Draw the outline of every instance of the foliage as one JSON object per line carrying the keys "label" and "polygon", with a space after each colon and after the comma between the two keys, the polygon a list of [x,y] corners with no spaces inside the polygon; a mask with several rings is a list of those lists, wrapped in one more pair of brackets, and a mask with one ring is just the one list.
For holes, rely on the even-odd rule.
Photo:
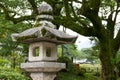
{"label": "foliage", "polygon": [[92,63],[93,64],[99,62],[98,55],[98,53],[99,55],[98,50],[94,50],[93,48],[85,48],[81,50],[80,53],[82,56],[83,54],[83,59],[87,59],[87,61]]}
{"label": "foliage", "polygon": [[60,57],[60,59],[59,57],[57,61],[63,63],[67,64],[66,65],[66,71],[70,73],[72,73],[78,75],[84,76],[85,71],[84,70],[79,68],[79,66],[77,66],[67,57]]}
{"label": "foliage", "polygon": [[72,61],[67,57],[59,57],[57,61],[63,63],[67,64],[66,65],[66,70],[70,72],[74,72],[75,67]]}
{"label": "foliage", "polygon": [[58,47],[58,55],[59,57],[63,56],[67,56],[71,58],[72,56],[74,58],[78,56],[79,53],[78,52],[77,48],[75,44],[64,44],[66,45],[62,45]]}
{"label": "foliage", "polygon": [[20,71],[18,67],[14,68],[15,69],[11,68],[11,62],[10,61],[5,59],[5,58],[1,59],[0,60],[0,79],[3,80],[28,80],[30,79],[24,76],[26,75],[23,75],[21,71]]}
{"label": "foliage", "polygon": [[30,80],[28,78],[16,71],[6,67],[0,67],[0,79],[3,80]]}
{"label": "foliage", "polygon": [[93,64],[95,65],[91,64],[80,64],[80,68],[81,68],[85,69],[86,73],[89,73],[94,75],[95,76],[99,76],[100,78],[101,72],[101,65],[99,64]]}
{"label": "foliage", "polygon": [[[24,46],[20,44],[12,41],[11,36],[12,33],[17,33],[29,28],[30,26],[31,28],[31,24],[27,23],[28,22],[24,23],[26,22],[21,22],[17,24],[13,24],[12,22],[5,19],[4,14],[3,15],[0,11],[0,48],[1,46],[0,51],[0,55],[2,56],[6,56],[10,55],[15,51],[19,51],[24,53],[25,49],[23,48],[24,49],[18,48],[18,44],[20,46]],[[5,4],[7,4],[9,3],[5,1]],[[2,2],[4,2],[3,0]],[[14,2],[13,0],[12,2]]]}
{"label": "foliage", "polygon": [[25,59],[24,55],[20,54],[22,53],[16,52],[12,52],[12,53],[6,56],[0,56],[0,66],[3,66],[11,68],[19,68],[21,62],[24,62],[25,61],[24,57]]}
{"label": "foliage", "polygon": [[65,72],[59,72],[57,78],[54,80],[101,80],[101,78],[97,77],[92,76],[94,75],[89,74],[85,74],[84,78],[83,76],[79,76],[71,73]]}
{"label": "foliage", "polygon": [[117,53],[116,58],[115,59],[117,65],[120,61],[120,49]]}
{"label": "foliage", "polygon": [[9,61],[4,59],[0,59],[0,66],[9,66],[10,64],[10,62]]}
{"label": "foliage", "polygon": [[11,64],[11,66],[16,67],[14,66],[18,66],[23,60],[23,57],[27,54],[28,50],[29,49],[25,49],[28,48],[27,45],[25,45],[15,42],[12,41],[11,37],[11,33],[21,32],[22,31],[28,28],[29,24],[27,23],[22,23],[22,22],[17,24],[13,24],[12,22],[5,19],[3,15],[2,13],[0,16],[1,20],[0,18],[0,56],[7,57],[3,59],[7,59],[10,60]]}

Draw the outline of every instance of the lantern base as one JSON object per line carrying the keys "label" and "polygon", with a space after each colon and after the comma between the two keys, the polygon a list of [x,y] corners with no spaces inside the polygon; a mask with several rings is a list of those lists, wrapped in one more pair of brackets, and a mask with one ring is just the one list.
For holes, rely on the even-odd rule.
{"label": "lantern base", "polygon": [[27,63],[22,63],[21,65],[21,69],[22,69],[28,72],[36,72],[34,73],[39,72],[52,73],[54,73],[60,71],[61,69],[65,69],[66,66],[65,63],[51,62],[25,62]]}
{"label": "lantern base", "polygon": [[31,73],[31,75],[30,75],[33,80],[54,80],[54,79],[56,76],[56,74],[54,73]]}

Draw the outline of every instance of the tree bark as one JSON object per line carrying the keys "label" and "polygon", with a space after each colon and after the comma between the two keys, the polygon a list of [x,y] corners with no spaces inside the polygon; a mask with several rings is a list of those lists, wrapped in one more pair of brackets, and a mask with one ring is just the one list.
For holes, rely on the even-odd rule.
{"label": "tree bark", "polygon": [[102,76],[103,80],[116,80],[116,78],[114,70],[114,65],[110,65],[111,63],[111,61],[107,60],[109,61],[105,61],[103,60],[105,59],[100,59],[104,61],[101,62],[102,64]]}
{"label": "tree bark", "polygon": [[[103,80],[118,80],[116,78],[115,69],[114,71],[115,66],[114,55],[113,56],[114,52],[114,51],[112,47],[112,44],[109,43],[109,41],[107,42],[101,42],[100,45],[101,46],[100,49],[100,55],[99,56],[101,61],[102,69],[102,76]],[[105,41],[105,40],[104,39],[104,41]]]}

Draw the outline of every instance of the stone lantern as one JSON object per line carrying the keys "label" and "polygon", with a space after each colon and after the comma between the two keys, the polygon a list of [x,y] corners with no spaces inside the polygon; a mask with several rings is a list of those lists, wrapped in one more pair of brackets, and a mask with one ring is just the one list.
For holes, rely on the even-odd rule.
{"label": "stone lantern", "polygon": [[[28,62],[24,63],[21,64],[21,68],[31,73],[31,75],[30,75],[33,80],[54,80],[54,79],[56,75],[55,73],[66,67],[65,64],[66,63],[60,63],[56,62],[57,60],[57,45],[73,43],[76,40],[77,36],[72,36],[56,29],[56,27],[51,21],[54,19],[52,15],[51,15],[47,13],[52,12],[52,7],[48,4],[46,2],[42,2],[39,7],[38,10],[40,15],[37,16],[36,24],[33,27],[33,28],[28,29],[20,33],[15,33],[11,35],[13,41],[16,41],[29,44],[29,51]],[[37,23],[37,27],[36,25]]]}

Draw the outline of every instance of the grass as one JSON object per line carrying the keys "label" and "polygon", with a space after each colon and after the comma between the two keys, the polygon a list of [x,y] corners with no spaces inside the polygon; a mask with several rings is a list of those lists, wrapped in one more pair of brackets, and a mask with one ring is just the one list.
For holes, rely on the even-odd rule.
{"label": "grass", "polygon": [[76,76],[75,74],[64,72],[60,72],[57,77],[57,80],[80,80],[82,78],[80,76]]}
{"label": "grass", "polygon": [[56,80],[102,80],[98,77],[96,77],[91,74],[88,74],[88,73],[83,76],[76,75],[71,73],[65,72],[59,72]]}
{"label": "grass", "polygon": [[95,65],[89,64],[80,64],[80,68],[82,68],[86,69],[87,72],[101,72],[101,65],[99,64],[93,64]]}
{"label": "grass", "polygon": [[120,80],[120,78],[116,79],[119,80]]}
{"label": "grass", "polygon": [[86,73],[85,76],[85,80],[101,80],[101,78],[100,77],[96,77],[89,73]]}
{"label": "grass", "polygon": [[[94,76],[94,75],[96,71],[94,72],[95,71],[91,72],[87,72],[83,75],[85,76],[82,76],[80,75],[67,72],[62,72],[62,71],[57,74],[57,79],[54,80],[102,80],[101,77]],[[101,70],[101,66],[98,64],[94,65],[88,64],[80,64],[80,68],[85,68],[96,69],[96,67],[100,68],[98,69]],[[120,80],[120,78],[118,79],[116,80]]]}
{"label": "grass", "polygon": [[93,64],[95,65],[89,64],[80,64],[80,67],[90,68],[88,67],[93,68],[98,68],[96,67],[101,68],[101,65],[99,64]]}
{"label": "grass", "polygon": [[[99,64],[91,65],[91,64],[80,64],[80,68],[83,69],[83,70],[86,69],[86,70],[89,70],[87,72],[83,72],[84,75],[76,74],[70,72],[67,72],[67,71],[65,72],[65,71],[62,71],[58,73],[57,78],[55,80],[103,80],[100,77],[94,76],[96,72],[101,71],[101,68]],[[99,70],[97,68],[99,68]],[[90,70],[90,71],[89,71]],[[94,71],[93,71],[94,70]]]}

